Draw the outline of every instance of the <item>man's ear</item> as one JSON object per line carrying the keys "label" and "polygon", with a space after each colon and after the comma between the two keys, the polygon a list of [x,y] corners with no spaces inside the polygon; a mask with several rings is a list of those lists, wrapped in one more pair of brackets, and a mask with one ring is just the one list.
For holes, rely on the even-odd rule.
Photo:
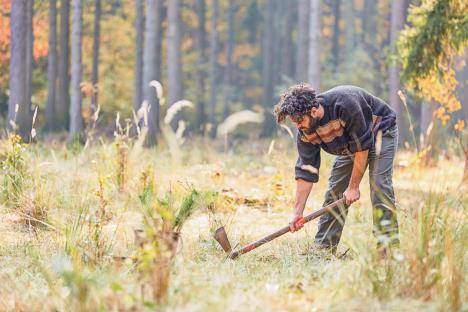
{"label": "man's ear", "polygon": [[310,111],[312,117],[316,118],[318,113],[318,108],[316,107],[312,107],[311,109],[311,113]]}

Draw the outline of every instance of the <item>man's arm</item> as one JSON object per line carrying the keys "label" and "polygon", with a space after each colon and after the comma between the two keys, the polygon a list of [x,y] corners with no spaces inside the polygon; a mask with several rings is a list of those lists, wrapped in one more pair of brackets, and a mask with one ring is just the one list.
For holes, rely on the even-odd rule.
{"label": "man's arm", "polygon": [[368,150],[363,150],[365,151],[360,151],[355,153],[355,157],[354,161],[353,168],[349,184],[343,195],[345,199],[347,206],[359,200],[360,196],[359,185],[362,179],[364,173],[366,169],[368,156]]}
{"label": "man's arm", "polygon": [[294,207],[293,211],[293,215],[292,219],[290,223],[290,228],[291,232],[297,231],[302,228],[304,223],[303,214],[308,197],[312,189],[314,183],[301,179],[296,179],[296,198]]}

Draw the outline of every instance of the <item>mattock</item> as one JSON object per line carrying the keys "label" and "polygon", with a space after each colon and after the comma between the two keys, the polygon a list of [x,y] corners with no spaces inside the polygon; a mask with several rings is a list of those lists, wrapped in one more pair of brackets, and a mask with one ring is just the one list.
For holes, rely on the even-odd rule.
{"label": "mattock", "polygon": [[[241,255],[251,251],[259,247],[264,244],[269,242],[278,237],[290,232],[290,227],[288,225],[271,234],[260,239],[243,247],[236,251],[232,251],[232,248],[226,233],[224,226],[218,228],[215,232],[214,237],[229,256],[229,258],[234,259]],[[344,197],[308,215],[304,217],[304,224],[319,217],[337,207],[344,204]]]}

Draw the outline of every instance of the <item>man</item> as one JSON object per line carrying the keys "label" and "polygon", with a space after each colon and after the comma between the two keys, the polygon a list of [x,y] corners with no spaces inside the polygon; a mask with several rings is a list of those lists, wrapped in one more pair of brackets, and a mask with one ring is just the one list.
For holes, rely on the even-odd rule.
{"label": "man", "polygon": [[296,198],[290,228],[293,233],[303,227],[303,213],[307,199],[314,185],[319,180],[320,154],[321,149],[337,156],[333,164],[323,207],[344,196],[345,205],[322,216],[319,222],[315,242],[317,246],[335,252],[340,239],[349,205],[360,199],[360,183],[367,166],[369,166],[369,178],[374,220],[374,234],[378,240],[379,246],[387,246],[398,242],[398,227],[395,211],[395,200],[392,182],[393,162],[397,146],[398,132],[395,113],[385,102],[362,89],[354,86],[339,86],[317,95],[312,87],[306,84],[300,84],[291,87],[284,93],[275,109],[277,122],[282,124],[288,116],[298,129],[296,140],[299,156],[295,166],[296,188]]}

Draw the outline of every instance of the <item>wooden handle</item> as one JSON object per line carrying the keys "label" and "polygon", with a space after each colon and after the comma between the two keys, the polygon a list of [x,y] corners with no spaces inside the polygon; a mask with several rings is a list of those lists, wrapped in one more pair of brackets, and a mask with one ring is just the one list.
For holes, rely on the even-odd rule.
{"label": "wooden handle", "polygon": [[[290,232],[290,227],[288,225],[273,233],[265,237],[247,245],[241,248],[241,249],[230,254],[229,258],[233,259],[237,258],[239,255],[244,254],[250,251],[259,247],[264,244],[269,242],[274,239],[285,234],[285,233]],[[304,223],[306,223],[321,216],[326,213],[338,206],[344,203],[344,197],[304,217]]]}

